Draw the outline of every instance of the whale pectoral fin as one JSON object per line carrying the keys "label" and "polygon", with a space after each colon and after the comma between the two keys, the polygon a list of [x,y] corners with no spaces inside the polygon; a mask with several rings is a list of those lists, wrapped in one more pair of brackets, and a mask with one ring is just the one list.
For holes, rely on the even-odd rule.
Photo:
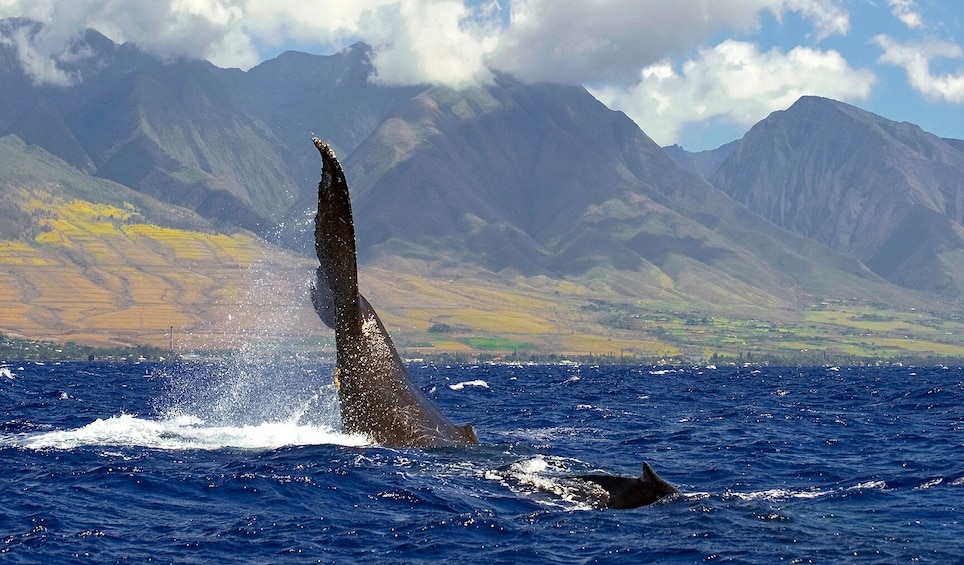
{"label": "whale pectoral fin", "polygon": [[480,442],[479,441],[473,426],[470,424],[466,424],[464,425],[456,427],[459,432],[463,437],[466,443],[476,445]]}
{"label": "whale pectoral fin", "polygon": [[310,294],[313,306],[320,319],[331,329],[335,329],[335,309],[330,285],[324,268],[319,266],[316,270],[316,280],[310,285]]}
{"label": "whale pectoral fin", "polygon": [[315,247],[320,266],[316,276],[316,285],[312,297],[317,312],[324,322],[331,327],[343,322],[347,328],[357,323],[357,271],[354,227],[347,182],[342,168],[331,148],[316,137],[312,139],[322,158],[322,173],[318,188],[318,207],[315,219]]}
{"label": "whale pectoral fin", "polygon": [[471,425],[456,427],[438,409],[410,377],[387,331],[368,301],[358,292],[357,261],[353,219],[347,182],[343,170],[330,146],[313,136],[313,142],[321,155],[322,171],[318,187],[318,209],[315,218],[315,248],[319,263],[310,294],[315,311],[324,323],[335,330],[336,366],[334,378],[345,431],[369,435],[376,442],[391,446],[431,447],[458,444],[478,444],[478,439]]}

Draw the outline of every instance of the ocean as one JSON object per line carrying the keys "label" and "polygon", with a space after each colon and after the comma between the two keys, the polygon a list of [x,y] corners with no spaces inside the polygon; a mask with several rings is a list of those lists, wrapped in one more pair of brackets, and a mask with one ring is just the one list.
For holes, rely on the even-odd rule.
{"label": "ocean", "polygon": [[[0,557],[3,563],[427,563],[963,563],[964,555],[964,369],[951,367],[682,368],[635,366],[487,364],[467,366],[409,365],[414,378],[455,423],[474,423],[481,446],[430,450],[385,448],[341,431],[329,363],[244,360],[193,363],[7,362],[0,364]],[[637,476],[644,460],[682,493],[634,510],[605,510],[568,476],[590,472]]]}

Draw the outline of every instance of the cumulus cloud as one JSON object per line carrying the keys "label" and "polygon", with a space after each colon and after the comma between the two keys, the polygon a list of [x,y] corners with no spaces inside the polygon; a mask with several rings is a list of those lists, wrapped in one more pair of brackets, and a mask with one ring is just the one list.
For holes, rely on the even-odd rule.
{"label": "cumulus cloud", "polygon": [[5,40],[15,43],[24,69],[38,82],[64,83],[65,77],[59,63],[76,52],[78,40],[86,29],[94,28],[118,43],[132,42],[146,51],[163,58],[189,57],[209,59],[216,63],[242,61],[252,65],[258,62],[258,55],[239,27],[244,13],[241,7],[216,0],[1,0],[0,17],[23,17],[43,23],[44,27],[35,33],[17,33]]}
{"label": "cumulus cloud", "polygon": [[916,3],[912,0],[888,0],[888,3],[891,7],[893,15],[896,17],[908,27],[913,29],[922,28],[924,24],[921,16],[917,9]]}
{"label": "cumulus cloud", "polygon": [[818,37],[847,32],[849,21],[838,0],[689,0],[675,3],[662,0],[488,0],[317,0],[309,3],[299,0],[0,0],[0,17],[23,16],[42,22],[48,27],[24,47],[25,58],[38,66],[42,57],[54,60],[83,29],[91,26],[117,42],[132,42],[158,56],[205,58],[221,66],[248,68],[260,61],[259,47],[279,46],[291,41],[327,45],[363,40],[373,45],[377,50],[376,64],[379,80],[413,83],[429,82],[460,86],[487,79],[490,69],[511,72],[525,79],[578,83],[632,78],[642,67],[666,57],[685,53],[721,30],[748,31],[759,25],[759,14],[765,10],[777,16],[796,11],[813,22]]}
{"label": "cumulus cloud", "polygon": [[805,47],[797,47],[785,53],[776,49],[762,53],[754,43],[727,40],[710,49],[701,49],[697,57],[686,62],[677,71],[667,60],[642,69],[637,83],[630,88],[599,87],[592,90],[595,96],[611,107],[623,110],[660,144],[669,144],[676,140],[681,129],[687,124],[717,118],[745,126],[755,123],[773,111],[787,108],[802,95],[820,95],[843,100],[863,99],[867,97],[876,79],[871,71],[851,68],[837,51],[822,51]]}
{"label": "cumulus cloud", "polygon": [[819,37],[846,33],[849,26],[848,13],[831,0],[734,0],[726,2],[707,0],[670,1],[662,0],[572,0],[565,2],[550,0],[513,0],[510,11],[510,23],[500,37],[498,45],[489,59],[491,66],[533,80],[580,84],[588,82],[633,78],[642,67],[671,56],[687,52],[720,31],[747,32],[759,27],[759,15],[765,10],[780,18],[788,12],[797,12],[813,22]]}
{"label": "cumulus cloud", "polygon": [[782,3],[782,10],[800,12],[814,23],[817,39],[824,39],[833,35],[846,35],[850,29],[849,13],[837,3],[831,0],[787,0]]}
{"label": "cumulus cloud", "polygon": [[935,59],[964,59],[964,50],[956,44],[949,42],[932,40],[914,43],[901,43],[885,35],[878,35],[873,40],[884,52],[879,61],[904,68],[911,86],[930,99],[942,99],[949,102],[964,103],[964,71],[960,71],[955,74],[934,74],[931,70],[931,61]]}
{"label": "cumulus cloud", "polygon": [[497,40],[493,0],[467,8],[462,0],[321,0],[310,2],[291,0],[0,0],[0,17],[23,16],[46,25],[37,35],[6,38],[17,44],[25,69],[42,82],[50,73],[41,73],[43,65],[57,69],[57,61],[86,28],[94,28],[118,43],[131,42],[147,52],[169,59],[180,57],[207,59],[219,66],[249,68],[262,60],[257,46],[275,47],[293,41],[323,45],[362,40],[376,47],[380,80],[410,83],[433,82],[461,86],[488,77],[484,59]]}
{"label": "cumulus cloud", "polygon": [[[260,62],[263,51],[291,44],[324,46],[325,51],[360,39],[374,47],[375,80],[395,84],[434,83],[459,88],[488,81],[494,71],[510,73],[523,80],[598,85],[593,90],[603,100],[626,111],[660,139],[669,139],[686,121],[720,116],[743,123],[763,116],[767,110],[785,106],[802,92],[861,97],[871,81],[867,73],[851,70],[838,54],[802,47],[787,52],[761,52],[752,43],[726,42],[702,51],[677,72],[665,61],[687,55],[723,33],[751,35],[759,29],[764,12],[779,20],[792,11],[810,23],[816,40],[849,32],[849,15],[842,0],[566,0],[312,0],[0,0],[0,17],[23,16],[46,24],[41,33],[5,38],[16,45],[21,62],[35,80],[68,84],[80,78],[64,72],[62,64],[84,28],[94,28],[117,42],[130,42],[163,58],[205,58],[220,66],[248,68]],[[682,100],[696,109],[683,111],[666,100]]]}
{"label": "cumulus cloud", "polygon": [[58,59],[63,59],[70,53],[65,46],[60,56],[56,57],[35,46],[37,31],[28,27],[22,27],[10,31],[8,36],[0,35],[0,45],[12,47],[15,51],[20,64],[24,71],[35,83],[62,86],[69,86],[78,82],[78,74],[63,70],[58,64]]}
{"label": "cumulus cloud", "polygon": [[465,7],[461,0],[446,0],[434,2],[419,2],[412,0],[403,0],[394,6],[381,8],[382,13],[361,22],[361,32],[376,45],[372,63],[377,70],[377,79],[384,82],[398,84],[428,83],[445,84],[458,88],[486,82],[491,76],[485,60],[498,41],[499,28],[485,11],[488,5],[483,5],[482,16]]}
{"label": "cumulus cloud", "polygon": [[739,0],[727,3],[699,1],[685,2],[667,2],[663,0],[611,0],[607,2],[594,2],[587,0],[560,2],[552,0],[515,0],[511,5],[510,24],[501,36],[498,47],[490,58],[493,67],[533,80],[572,83],[576,84],[630,77],[638,72],[639,68],[668,56],[684,52],[719,29],[727,27],[747,29],[757,25],[759,11],[773,2]]}

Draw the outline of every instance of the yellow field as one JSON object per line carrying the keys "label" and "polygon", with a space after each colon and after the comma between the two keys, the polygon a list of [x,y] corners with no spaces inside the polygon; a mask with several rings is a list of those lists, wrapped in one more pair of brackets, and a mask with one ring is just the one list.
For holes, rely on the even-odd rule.
{"label": "yellow field", "polygon": [[[168,345],[172,326],[176,335],[191,337],[181,345],[192,348],[233,346],[264,326],[262,321],[277,313],[277,304],[293,304],[305,299],[305,282],[312,266],[304,259],[269,248],[248,235],[226,235],[180,230],[139,223],[137,211],[44,195],[26,200],[22,210],[37,218],[37,234],[33,241],[0,241],[0,331],[17,335],[95,345],[134,344]],[[294,326],[309,335],[319,334],[310,318],[295,315]],[[259,296],[254,302],[245,298],[254,288]]]}
{"label": "yellow field", "polygon": [[[580,278],[560,281],[541,276],[496,275],[466,267],[447,267],[395,257],[359,268],[361,290],[377,310],[404,355],[446,352],[497,355],[535,353],[652,358],[769,355],[822,359],[837,356],[894,358],[902,355],[964,357],[964,321],[952,311],[889,310],[861,303],[824,303],[792,310],[747,301],[738,308],[689,301],[655,274],[593,271]],[[316,261],[271,247],[248,234],[223,235],[148,225],[133,206],[116,207],[62,200],[48,194],[24,200],[23,212],[36,219],[35,236],[31,241],[0,241],[0,332],[25,337],[94,345],[148,344],[167,348],[172,327],[178,352],[278,343],[313,348],[330,343],[332,331],[322,325],[308,302],[307,289]]]}

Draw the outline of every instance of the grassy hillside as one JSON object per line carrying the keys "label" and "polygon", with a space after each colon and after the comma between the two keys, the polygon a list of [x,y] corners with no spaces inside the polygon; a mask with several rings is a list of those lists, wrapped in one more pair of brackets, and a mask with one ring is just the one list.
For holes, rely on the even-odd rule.
{"label": "grassy hillside", "polygon": [[[688,302],[671,293],[644,297],[628,295],[619,278],[633,279],[634,273],[598,272],[573,280],[512,276],[395,262],[362,267],[362,290],[373,303],[406,356],[445,353],[492,356],[556,354],[620,357],[711,359],[715,354],[734,359],[762,359],[768,356],[817,362],[854,358],[960,356],[964,350],[964,320],[942,311],[893,310],[863,301],[809,304],[778,309]],[[331,332],[320,324],[304,297],[312,262],[265,245],[247,234],[227,235],[165,228],[136,221],[136,211],[77,200],[68,201],[50,196],[25,200],[23,212],[39,220],[33,241],[0,241],[0,333],[97,345],[144,344],[167,347],[173,325],[177,351],[246,346],[267,348],[279,343],[316,352],[330,351]]]}
{"label": "grassy hillside", "polygon": [[[36,234],[31,241],[0,241],[0,330],[33,338],[68,340],[90,344],[140,344],[167,345],[172,326],[178,339],[189,336],[191,348],[228,346],[264,326],[263,320],[280,310],[295,310],[296,297],[303,297],[310,269],[304,261],[264,245],[247,234],[227,235],[175,229],[139,222],[136,210],[35,193],[21,204],[22,213],[36,219]],[[310,330],[310,319],[292,326]]]}
{"label": "grassy hillside", "polygon": [[503,277],[454,267],[447,270],[427,264],[395,259],[360,269],[362,291],[374,305],[402,351],[409,356],[448,353],[505,357],[515,354],[524,359],[542,354],[645,359],[684,357],[688,359],[765,360],[806,363],[853,362],[877,359],[964,357],[964,318],[959,311],[907,306],[898,308],[859,299],[802,302],[781,307],[687,301],[672,293],[642,296],[627,293],[637,273],[597,272],[571,280],[507,275]]}
{"label": "grassy hillside", "polygon": [[48,153],[8,136],[0,140],[0,223],[0,333],[94,345],[137,344],[169,346],[171,327],[180,346],[195,348],[233,346],[265,328],[272,318],[290,312],[291,322],[282,325],[299,339],[319,335],[313,319],[300,315],[311,267],[304,258],[273,248],[247,233],[225,234],[215,232],[206,221],[188,211],[163,204],[121,186],[79,173]]}
{"label": "grassy hillside", "polygon": [[[144,344],[168,348],[172,327],[177,352],[243,347],[272,350],[279,344],[311,354],[331,353],[332,337],[308,304],[306,291],[315,261],[268,245],[247,232],[218,233],[205,220],[185,210],[168,206],[116,184],[83,175],[41,150],[9,137],[0,139],[0,231],[0,334],[100,346]],[[677,274],[666,265],[641,272],[600,267],[563,279],[505,270],[495,273],[432,255],[428,261],[388,255],[360,268],[361,286],[406,356],[455,352],[475,356],[595,355],[612,358],[669,358],[710,359],[719,354],[731,360],[775,357],[809,363],[853,359],[964,356],[964,323],[957,309],[904,301],[902,307],[885,307],[860,292],[840,301],[841,289],[828,284],[826,296],[799,293],[785,303],[760,299],[744,287],[681,265]]]}

